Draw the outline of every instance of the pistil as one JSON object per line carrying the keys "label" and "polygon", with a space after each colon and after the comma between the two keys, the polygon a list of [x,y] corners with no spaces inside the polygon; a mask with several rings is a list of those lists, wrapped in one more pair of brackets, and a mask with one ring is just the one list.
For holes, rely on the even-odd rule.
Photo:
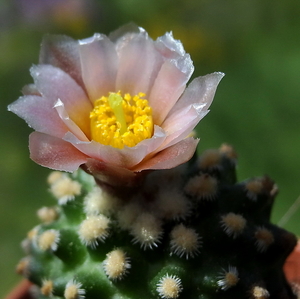
{"label": "pistil", "polygon": [[120,130],[119,131],[121,135],[125,133],[127,130],[127,126],[125,118],[125,116],[123,108],[123,99],[119,94],[115,93],[110,93],[109,97],[108,98],[108,102],[116,118],[116,121],[119,122],[120,126]]}

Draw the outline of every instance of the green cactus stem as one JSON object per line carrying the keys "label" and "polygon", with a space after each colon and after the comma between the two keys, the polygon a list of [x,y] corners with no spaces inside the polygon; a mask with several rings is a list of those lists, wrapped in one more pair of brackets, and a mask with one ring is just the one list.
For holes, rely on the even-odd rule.
{"label": "green cactus stem", "polygon": [[114,299],[135,299],[139,298],[156,299],[249,299],[267,299],[296,298],[286,280],[282,269],[285,260],[296,244],[296,236],[269,222],[273,203],[278,191],[276,184],[268,177],[252,178],[242,182],[237,182],[236,173],[236,154],[231,146],[224,145],[219,149],[206,151],[199,158],[195,158],[186,164],[170,170],[154,171],[148,174],[139,187],[130,195],[117,196],[96,184],[93,177],[81,170],[73,174],[55,172],[51,173],[48,179],[50,191],[57,202],[55,207],[42,207],[37,214],[41,223],[32,229],[22,243],[26,255],[17,266],[17,272],[23,275],[35,284],[35,298],[93,299],[97,298]]}

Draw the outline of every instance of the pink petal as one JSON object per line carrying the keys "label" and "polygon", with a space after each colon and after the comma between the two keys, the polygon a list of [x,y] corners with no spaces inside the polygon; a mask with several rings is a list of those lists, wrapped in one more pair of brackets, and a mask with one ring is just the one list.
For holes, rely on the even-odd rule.
{"label": "pink petal", "polygon": [[163,36],[158,38],[155,42],[155,46],[157,49],[167,60],[161,69],[155,82],[149,98],[150,104],[153,109],[153,116],[155,124],[161,125],[167,115],[176,102],[183,91],[194,70],[194,66],[189,54],[186,54],[181,42],[173,38],[172,33],[167,33]]}
{"label": "pink petal", "polygon": [[184,109],[190,105],[196,104],[204,107],[202,109],[208,110],[208,109],[212,102],[218,85],[221,79],[223,78],[224,74],[220,72],[216,72],[208,75],[195,78],[189,85],[181,97],[171,110],[167,118],[172,118],[175,114]]}
{"label": "pink petal", "polygon": [[185,85],[188,80],[188,78],[186,74],[180,71],[174,63],[175,62],[167,60],[162,66],[157,76],[151,91],[149,99],[149,103],[152,108],[153,114],[153,120],[155,124],[160,125],[161,124],[184,90],[185,89]]}
{"label": "pink petal", "polygon": [[94,101],[102,96],[107,96],[109,92],[115,91],[115,84],[118,65],[118,57],[115,48],[114,44],[104,35],[100,34],[96,34],[91,38],[86,39],[80,41],[80,47],[79,47],[83,79],[89,95],[89,98]]}
{"label": "pink petal", "polygon": [[[175,40],[173,37],[172,32],[167,32],[166,34],[162,36],[157,38],[155,42],[156,48],[161,52],[163,56],[169,59],[177,59],[181,56],[185,56],[186,54],[182,44],[180,40]],[[186,61],[186,65],[190,70],[186,69],[188,70],[185,72],[189,72],[192,74],[193,70],[194,70],[192,61],[191,60],[189,56],[188,55],[188,60]]]}
{"label": "pink petal", "polygon": [[154,133],[152,137],[148,139],[145,139],[139,143],[136,147],[142,146],[142,145],[147,147],[147,155],[155,151],[163,145],[167,136],[166,132],[160,127],[156,125],[154,125]]}
{"label": "pink petal", "polygon": [[54,106],[58,99],[59,99],[63,102],[70,117],[80,128],[89,138],[90,133],[90,125],[89,116],[90,112],[93,108],[91,103],[82,89],[67,73],[57,68],[50,65],[39,65],[31,68],[31,74],[34,79],[36,86],[43,96]]}
{"label": "pink petal", "polygon": [[51,102],[47,99],[43,97],[32,95],[21,97],[19,99],[8,106],[8,110],[16,114],[27,122],[30,127],[37,131],[58,137],[63,137],[68,130],[66,126],[61,120],[58,115]]}
{"label": "pink petal", "polygon": [[38,90],[34,84],[27,84],[29,85],[25,85],[22,89],[23,96],[24,95],[32,95],[41,96],[40,92]]}
{"label": "pink petal", "polygon": [[[100,184],[107,184],[107,186],[121,187],[124,195],[125,187],[136,186],[138,179],[137,174],[125,168],[119,167],[115,165],[100,161],[93,159],[88,159],[88,160],[85,166],[86,170],[93,175]],[[111,190],[114,191],[116,190]]]}
{"label": "pink petal", "polygon": [[199,139],[195,139],[191,137],[185,139],[174,145],[165,149],[147,160],[142,161],[141,163],[132,169],[132,170],[137,172],[148,169],[169,169],[175,167],[188,161],[193,155],[196,149]]}
{"label": "pink petal", "polygon": [[115,148],[111,146],[101,144],[95,141],[85,142],[80,140],[72,133],[68,132],[63,139],[70,143],[80,151],[92,158],[102,161],[106,163],[110,163],[116,166],[127,168],[130,168],[135,165],[139,163],[147,154],[147,150],[146,146],[141,146],[137,148],[131,148],[125,147],[122,149]]}
{"label": "pink petal", "polygon": [[128,38],[130,41],[130,36],[132,37],[140,33],[145,32],[145,30],[134,23],[133,22],[129,22],[131,23],[126,24],[111,32],[108,37],[109,37],[110,40],[117,44],[119,43],[124,44],[124,41],[128,41]]}
{"label": "pink petal", "polygon": [[153,137],[149,139],[145,139],[134,147],[125,147],[122,149],[120,149],[105,145],[99,143],[95,141],[85,142],[79,139],[73,134],[69,132],[64,136],[64,140],[70,143],[80,151],[88,156],[100,161],[107,163],[112,164],[116,166],[130,169],[142,161],[145,157],[147,155],[155,150],[162,145],[163,141],[165,140],[166,136],[162,129],[158,127],[156,127]]}
{"label": "pink petal", "polygon": [[163,128],[167,133],[168,135],[164,143],[160,149],[163,149],[172,145],[187,137],[192,131],[199,122],[208,112],[207,110],[202,111],[201,106],[200,107],[195,104],[191,106],[187,107],[179,113],[168,119],[162,124]]}
{"label": "pink petal", "polygon": [[64,105],[59,98],[58,100],[54,106],[60,118],[65,124],[72,133],[78,138],[83,141],[89,141],[88,139],[78,126],[71,120],[66,110]]}
{"label": "pink petal", "polygon": [[30,156],[32,160],[41,165],[56,170],[72,172],[78,169],[78,167],[86,162],[88,157],[79,151],[69,143],[61,139],[45,134],[37,132],[33,132],[29,137]]}
{"label": "pink petal", "polygon": [[61,35],[46,35],[43,39],[41,46],[39,61],[40,64],[49,64],[59,68],[70,75],[84,90],[85,87],[81,75],[81,68],[79,52],[79,45],[78,41],[71,38],[67,36]]}
{"label": "pink petal", "polygon": [[181,139],[186,137],[195,127],[202,118],[208,113],[208,109],[212,101],[218,84],[224,75],[221,73],[214,73],[206,76],[195,78],[192,82],[170,112],[166,119],[162,125],[163,129],[167,132],[168,136],[165,141],[163,147],[173,145]]}
{"label": "pink petal", "polygon": [[148,96],[149,89],[152,85],[162,64],[163,60],[162,57],[155,48],[152,40],[144,33],[140,33],[134,37],[131,41],[120,49],[120,57],[116,85],[116,91],[120,90],[124,93],[129,93],[133,95],[143,92]]}

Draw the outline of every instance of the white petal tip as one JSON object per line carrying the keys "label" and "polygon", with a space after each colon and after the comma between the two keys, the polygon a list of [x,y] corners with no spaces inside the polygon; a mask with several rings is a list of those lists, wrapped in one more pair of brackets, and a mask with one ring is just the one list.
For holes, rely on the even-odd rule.
{"label": "white petal tip", "polygon": [[218,76],[220,81],[225,75],[225,73],[221,72],[214,72],[213,74],[217,76],[217,78]]}
{"label": "white petal tip", "polygon": [[87,38],[80,40],[79,41],[79,45],[84,45],[92,43],[95,41],[98,41],[103,39],[104,37],[104,35],[99,33],[95,33],[92,37]]}

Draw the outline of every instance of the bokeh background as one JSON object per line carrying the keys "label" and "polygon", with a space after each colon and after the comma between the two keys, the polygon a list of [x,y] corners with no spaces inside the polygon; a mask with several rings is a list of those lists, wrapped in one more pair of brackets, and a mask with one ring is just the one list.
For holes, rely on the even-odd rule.
{"label": "bokeh background", "polygon": [[[238,175],[241,180],[249,177],[267,174],[276,181],[280,189],[272,216],[274,224],[278,222],[300,194],[299,176],[300,172],[300,129],[299,125],[300,113],[300,2],[292,0],[232,0],[228,1],[214,0],[64,0],[0,0],[0,122],[1,130],[0,154],[0,297],[4,296],[12,286],[21,279],[14,272],[16,263],[23,255],[19,245],[28,230],[38,223],[35,212],[41,206],[54,204],[47,190],[46,177],[50,171],[34,164],[28,157],[28,136],[31,131],[24,122],[16,116],[8,112],[6,106],[19,97],[22,86],[32,81],[28,71],[31,65],[37,63],[40,43],[44,33],[56,33],[69,35],[75,38],[84,38],[90,36],[95,32],[108,33],[125,23],[132,21],[145,28],[154,39],[168,31],[173,31],[174,37],[181,40],[195,62],[195,76],[203,75],[215,71],[222,71],[227,74],[219,86],[211,111],[198,127],[198,133],[201,138],[199,151],[212,147],[217,147],[224,142],[234,145],[239,154]],[[283,226],[300,236],[300,211],[296,211]]]}

